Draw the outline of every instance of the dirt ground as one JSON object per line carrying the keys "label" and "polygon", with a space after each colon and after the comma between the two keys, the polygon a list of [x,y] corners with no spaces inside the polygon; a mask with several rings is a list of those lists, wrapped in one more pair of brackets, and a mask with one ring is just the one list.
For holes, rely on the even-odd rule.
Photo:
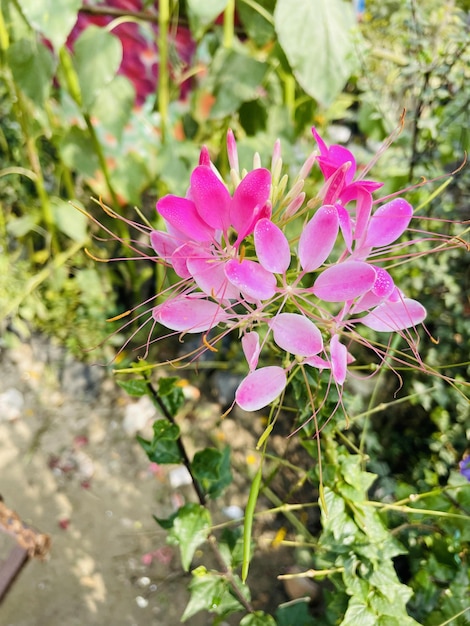
{"label": "dirt ground", "polygon": [[[16,511],[25,522],[50,535],[53,544],[46,561],[29,560],[0,606],[0,623],[4,626],[175,626],[179,623],[188,599],[187,585],[190,575],[182,571],[176,550],[166,544],[166,533],[159,528],[151,516],[166,517],[192,495],[190,486],[177,486],[179,468],[152,466],[135,440],[136,428],[148,428],[154,416],[153,409],[135,402],[119,390],[102,368],[80,364],[41,338],[0,352],[0,493],[8,507]],[[268,609],[288,599],[276,577],[280,566],[284,568],[292,563],[292,554],[269,551],[254,561],[250,576],[256,582],[253,600],[256,606]],[[234,449],[235,460],[244,463],[254,441],[252,435],[227,418],[215,433],[217,437],[228,440]],[[198,411],[202,432],[207,432],[221,408],[216,403],[200,402]],[[226,506],[245,506],[247,491],[242,483],[231,489],[224,502]],[[194,626],[203,626],[213,622],[209,614],[198,614],[187,622]],[[6,557],[5,537],[0,537],[0,560]],[[195,429],[189,418],[184,421],[187,432]],[[236,616],[229,624],[238,624]]]}

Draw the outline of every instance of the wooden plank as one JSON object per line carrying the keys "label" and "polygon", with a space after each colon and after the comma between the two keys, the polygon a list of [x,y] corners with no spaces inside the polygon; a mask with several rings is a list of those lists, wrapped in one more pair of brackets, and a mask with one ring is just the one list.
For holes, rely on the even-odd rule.
{"label": "wooden plank", "polygon": [[24,548],[17,544],[11,549],[11,550],[6,560],[0,564],[0,603],[17,576],[28,560],[28,551]]}

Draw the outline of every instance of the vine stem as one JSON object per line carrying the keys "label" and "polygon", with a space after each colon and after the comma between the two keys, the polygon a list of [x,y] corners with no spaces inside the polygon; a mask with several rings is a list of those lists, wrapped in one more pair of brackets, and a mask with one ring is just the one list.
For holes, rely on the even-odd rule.
{"label": "vine stem", "polygon": [[[249,613],[253,613],[254,609],[250,603],[244,596],[238,585],[231,569],[227,566],[219,549],[216,536],[211,532],[207,538],[207,543],[211,548],[222,570],[223,574],[229,582],[235,595],[242,605]],[[207,499],[199,483],[193,474],[189,457],[180,435],[177,440],[177,444],[181,455],[183,464],[186,468],[190,475],[192,483],[201,507],[207,508]],[[145,376],[145,380],[152,397],[164,416],[171,424],[176,425],[175,419],[168,410],[157,391],[149,379]]]}

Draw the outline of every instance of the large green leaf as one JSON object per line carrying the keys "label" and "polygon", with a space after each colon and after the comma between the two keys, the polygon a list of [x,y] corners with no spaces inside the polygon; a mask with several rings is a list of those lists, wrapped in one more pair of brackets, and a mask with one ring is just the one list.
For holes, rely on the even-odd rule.
{"label": "large green leaf", "polygon": [[195,551],[206,539],[210,531],[211,523],[211,519],[209,511],[201,505],[193,503],[189,503],[180,508],[176,516],[173,521],[173,525],[169,537],[171,541],[179,546],[181,557],[182,565],[185,571],[188,571]]}
{"label": "large green leaf", "polygon": [[74,48],[74,60],[79,82],[83,106],[86,111],[90,111],[90,109],[103,89],[114,79],[122,59],[122,44],[116,36],[101,28],[92,25],[87,27],[77,39]]}
{"label": "large green leaf", "polygon": [[25,17],[33,29],[37,30],[51,42],[55,50],[58,50],[65,42],[77,19],[78,11],[82,5],[82,0],[17,0]]}
{"label": "large green leaf", "polygon": [[7,53],[7,59],[16,85],[35,103],[41,105],[48,96],[52,82],[52,78],[54,73],[54,64],[52,55],[49,49],[39,42],[33,41],[29,39],[22,39],[9,46]]}
{"label": "large green leaf", "polygon": [[69,203],[58,197],[51,197],[51,205],[55,223],[58,229],[74,241],[83,242],[87,240],[88,236],[88,218],[75,208]]}
{"label": "large green leaf", "polygon": [[328,106],[340,92],[351,74],[353,65],[353,46],[351,30],[355,23],[352,3],[339,0],[278,0],[274,14],[276,31],[281,45],[299,83],[305,91],[323,105]]}

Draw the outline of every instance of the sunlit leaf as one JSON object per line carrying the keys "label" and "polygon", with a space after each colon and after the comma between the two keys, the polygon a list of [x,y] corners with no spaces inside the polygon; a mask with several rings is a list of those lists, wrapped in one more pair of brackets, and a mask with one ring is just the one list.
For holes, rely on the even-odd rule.
{"label": "sunlit leaf", "polygon": [[50,40],[57,51],[65,42],[77,19],[78,11],[82,5],[82,0],[17,0],[24,15],[31,27],[38,31]]}
{"label": "sunlit leaf", "polygon": [[170,533],[170,537],[177,542],[180,550],[182,563],[184,570],[188,571],[195,551],[206,539],[210,531],[211,523],[211,519],[209,511],[203,506],[193,503],[189,503],[180,508],[174,520],[172,529]]}
{"label": "sunlit leaf", "polygon": [[351,30],[355,23],[352,3],[341,0],[295,0],[295,11],[292,0],[278,0],[274,14],[276,31],[281,45],[297,79],[304,90],[323,105],[329,105],[343,88],[352,71],[353,44],[351,37]]}

